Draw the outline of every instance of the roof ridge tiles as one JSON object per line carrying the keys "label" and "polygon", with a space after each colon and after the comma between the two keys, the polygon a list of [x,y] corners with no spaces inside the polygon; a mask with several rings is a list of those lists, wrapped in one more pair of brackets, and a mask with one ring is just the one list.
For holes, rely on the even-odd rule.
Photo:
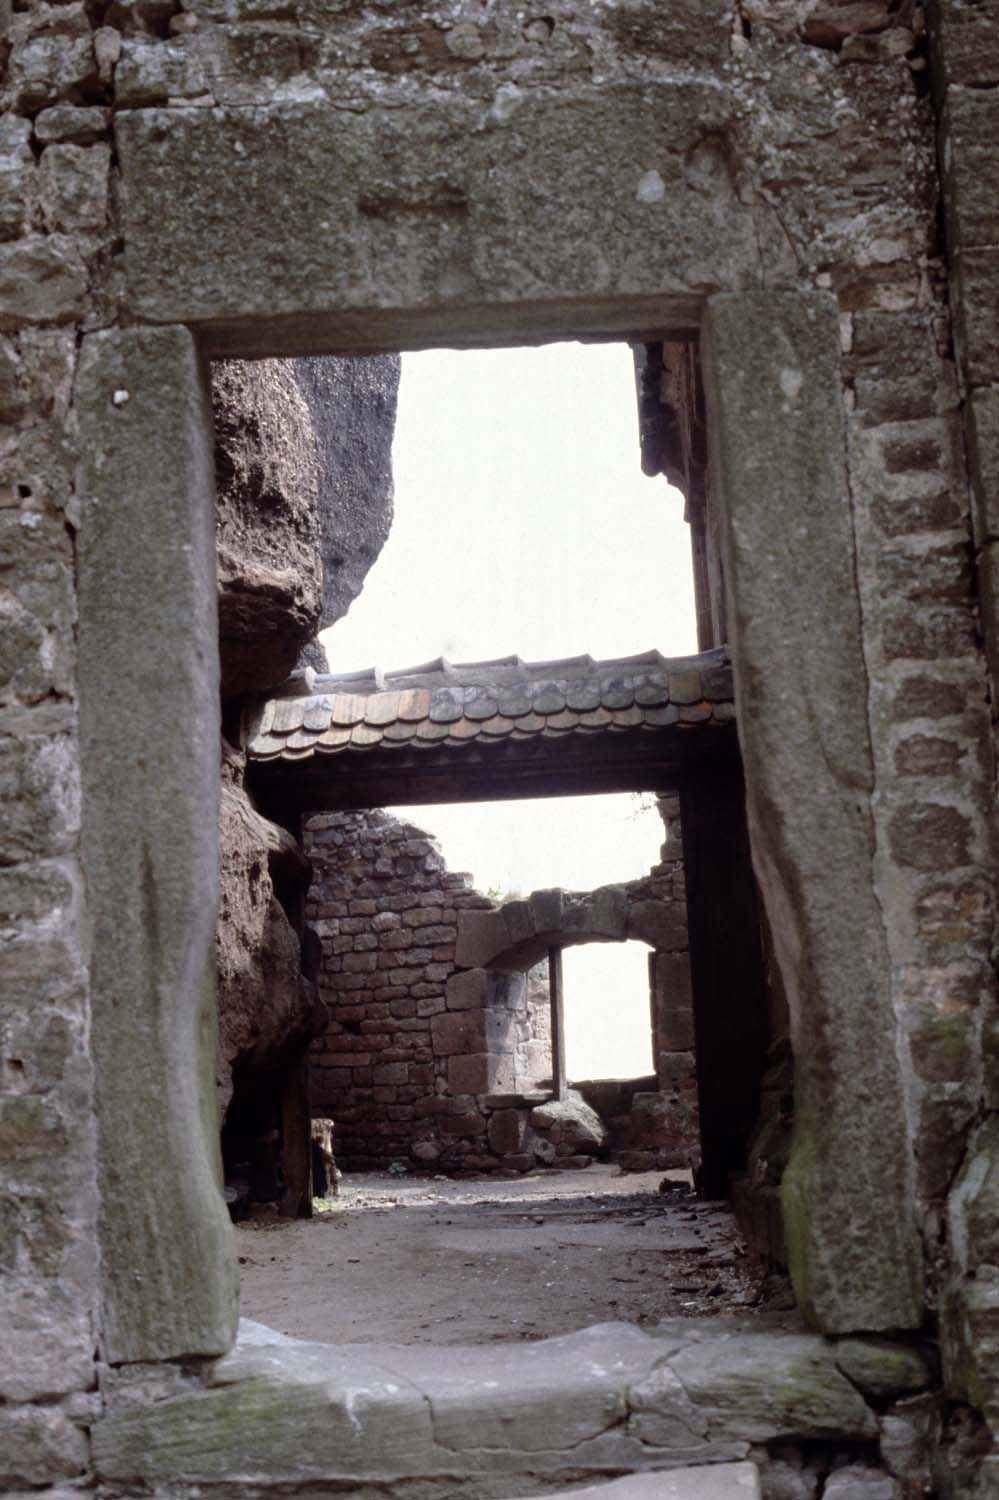
{"label": "roof ridge tiles", "polygon": [[655,649],[627,656],[595,660],[590,654],[528,662],[516,654],[477,661],[455,663],[442,656],[407,668],[384,671],[378,666],[346,673],[315,674],[310,667],[296,672],[283,685],[266,696],[270,698],[357,695],[366,696],[410,688],[503,686],[512,682],[532,682],[545,679],[568,680],[625,673],[681,671],[729,664],[730,656],[726,645],[687,655],[668,657]]}

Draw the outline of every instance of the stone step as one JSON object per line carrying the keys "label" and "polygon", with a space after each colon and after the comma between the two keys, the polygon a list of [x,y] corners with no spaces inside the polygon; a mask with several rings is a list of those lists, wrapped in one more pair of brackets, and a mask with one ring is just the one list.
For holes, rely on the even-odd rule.
{"label": "stone step", "polygon": [[756,1465],[747,1461],[686,1467],[663,1471],[638,1473],[612,1481],[550,1494],[546,1500],[760,1500],[761,1490],[759,1472]]}
{"label": "stone step", "polygon": [[[286,1338],[261,1324],[243,1323],[233,1353],[193,1374],[178,1368],[176,1389],[149,1406],[112,1400],[93,1433],[97,1473],[114,1494],[140,1484],[167,1495],[194,1485],[228,1500],[232,1484],[281,1487],[335,1485],[367,1497],[419,1476],[423,1500],[476,1500],[548,1486],[551,1492],[591,1475],[599,1497],[672,1500],[758,1500],[747,1461],[753,1445],[789,1441],[877,1442],[879,1411],[857,1388],[869,1389],[879,1401],[926,1386],[930,1374],[917,1350],[885,1340],[826,1339],[759,1315],[666,1321],[652,1331],[614,1322],[538,1342],[463,1346],[326,1345]],[[644,1487],[613,1490],[599,1480],[644,1475]]]}

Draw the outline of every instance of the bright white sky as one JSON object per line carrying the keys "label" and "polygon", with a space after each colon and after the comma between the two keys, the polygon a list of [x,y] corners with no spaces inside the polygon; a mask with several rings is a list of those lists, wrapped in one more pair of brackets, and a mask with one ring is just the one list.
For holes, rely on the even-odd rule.
{"label": "bright white sky", "polygon": [[[404,355],[394,447],[395,517],[387,544],[348,615],[323,635],[332,671],[408,667],[442,655],[460,663],[516,653],[528,661],[588,653],[599,659],[656,649],[673,656],[696,651],[689,535],[679,492],[641,474],[632,354],[626,345],[557,344],[539,348]],[[638,813],[633,798],[603,796],[528,802],[391,809],[437,836],[452,870],[469,870],[479,888],[524,892],[555,885],[582,890],[643,875],[656,860],[664,832],[657,813]],[[565,954],[568,1070],[571,1077],[632,1076],[650,1071],[645,947],[628,944],[581,947]]]}

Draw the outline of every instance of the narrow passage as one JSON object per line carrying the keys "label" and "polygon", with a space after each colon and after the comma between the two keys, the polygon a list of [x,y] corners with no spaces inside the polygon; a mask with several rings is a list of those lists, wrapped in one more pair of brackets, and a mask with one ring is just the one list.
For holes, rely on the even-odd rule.
{"label": "narrow passage", "polygon": [[692,1317],[781,1307],[783,1290],[749,1263],[727,1204],[698,1202],[679,1173],[671,1173],[667,1192],[658,1191],[663,1173],[622,1174],[614,1165],[596,1163],[583,1172],[541,1173],[511,1180],[396,1177],[385,1171],[345,1175],[334,1208],[306,1221],[266,1215],[237,1226],[243,1315],[292,1337],[335,1343],[380,1342],[443,1345],[546,1338],[610,1319],[650,1325],[664,1317]]}

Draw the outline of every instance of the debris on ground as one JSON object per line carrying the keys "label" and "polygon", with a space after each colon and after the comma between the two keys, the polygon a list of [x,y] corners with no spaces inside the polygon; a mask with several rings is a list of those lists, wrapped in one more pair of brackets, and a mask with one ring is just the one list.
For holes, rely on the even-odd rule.
{"label": "debris on ground", "polygon": [[[784,1278],[766,1278],[751,1264],[727,1204],[697,1200],[684,1173],[661,1191],[661,1173],[622,1174],[609,1164],[596,1164],[584,1171],[533,1174],[513,1180],[452,1180],[386,1172],[345,1175],[338,1198],[328,1200],[312,1220],[260,1218],[238,1226],[243,1314],[291,1336],[329,1342],[458,1343],[542,1339],[602,1321],[623,1319],[651,1329],[661,1319],[792,1308]],[[270,1231],[263,1255],[259,1232]]]}

